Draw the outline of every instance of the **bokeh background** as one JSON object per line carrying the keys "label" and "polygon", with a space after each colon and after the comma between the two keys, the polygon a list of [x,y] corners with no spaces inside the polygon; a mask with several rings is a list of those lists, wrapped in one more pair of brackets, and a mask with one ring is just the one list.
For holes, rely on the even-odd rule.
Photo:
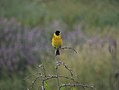
{"label": "bokeh background", "polygon": [[[59,30],[62,32],[63,42],[63,47],[68,46],[76,49],[77,54],[70,50],[61,50],[61,59],[73,70],[76,80],[82,83],[86,84],[90,84],[95,86],[97,90],[119,90],[119,55],[118,57],[119,51],[119,46],[118,48],[119,40],[119,0],[0,0],[0,90],[25,90],[29,87],[32,82],[33,78],[29,76],[39,71],[34,68],[42,63],[46,64],[46,69],[49,74],[54,74],[54,69],[53,71],[55,61],[54,58],[54,49],[51,44],[51,39],[54,31]],[[51,81],[50,84],[47,84],[47,90],[56,90],[55,84]],[[60,74],[67,75],[69,74],[64,67],[60,69]],[[75,88],[72,90],[85,90],[82,88]],[[71,90],[68,88],[63,88],[63,90]],[[27,81],[26,77],[30,77]],[[37,90],[36,86],[33,90]]]}

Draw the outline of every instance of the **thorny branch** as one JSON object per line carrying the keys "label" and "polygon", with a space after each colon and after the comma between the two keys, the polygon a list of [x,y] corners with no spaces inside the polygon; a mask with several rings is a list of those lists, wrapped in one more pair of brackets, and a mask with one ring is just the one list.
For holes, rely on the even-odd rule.
{"label": "thorny branch", "polygon": [[62,65],[70,72],[71,76],[72,77],[73,77],[73,73],[72,70],[67,66],[69,65],[67,65],[62,61],[57,61],[56,65],[56,69],[57,69],[59,68],[57,67]]}
{"label": "thorny branch", "polygon": [[[45,77],[42,81],[42,90],[45,90],[45,82],[51,79],[54,79],[61,78],[73,81],[74,83],[63,84],[59,85],[59,90],[63,87],[78,87],[76,86],[80,87],[78,86],[85,88],[92,88],[90,89],[95,90],[94,86],[89,85],[81,84],[74,79],[69,77],[60,75],[61,76],[53,75],[49,75]],[[33,88],[33,87],[35,83],[37,80],[38,79],[41,77],[36,77],[34,81],[32,83],[32,90]],[[30,90],[29,88],[28,90]]]}
{"label": "thorny branch", "polygon": [[57,78],[58,90],[60,90],[60,84],[58,71],[58,67],[56,65],[56,70]]}
{"label": "thorny branch", "polygon": [[[95,86],[84,84],[82,84],[75,80],[73,76],[74,76],[72,70],[67,66],[69,65],[66,65],[63,61],[59,60],[58,59],[57,57],[56,59],[57,63],[56,64],[56,69],[55,67],[56,71],[56,74],[54,75],[47,75],[46,72],[47,72],[43,64],[39,65],[39,68],[42,69],[40,73],[39,71],[39,76],[37,76],[34,80],[33,82],[32,80],[31,88],[27,90],[31,90],[30,89],[32,90],[37,80],[40,79],[41,83],[41,90],[46,90],[45,85],[45,83],[49,80],[56,79],[57,81],[57,88],[58,86],[57,90],[61,90],[62,87],[83,87],[85,90],[85,88],[89,88],[93,90],[97,90],[93,87]],[[59,66],[61,66],[61,65],[65,67],[63,68],[67,68],[65,69],[69,71],[71,76],[67,76],[59,75],[58,68],[59,70]],[[69,82],[64,84],[65,83],[61,83],[60,81],[61,77],[63,79],[69,80]],[[64,47],[60,49],[71,49],[77,53],[76,50],[70,47]],[[37,89],[40,90],[40,88]]]}
{"label": "thorny branch", "polygon": [[93,90],[97,90],[93,87],[95,86],[91,86],[82,84],[72,84],[68,83],[70,84],[64,84],[60,85],[60,88],[65,87],[74,87],[78,86],[79,88],[79,86],[85,88],[91,88]]}
{"label": "thorny branch", "polygon": [[[31,88],[26,90],[32,90],[35,84],[38,79],[41,80],[41,90],[46,90],[45,86],[45,82],[49,81],[47,80],[57,79],[58,79],[58,80],[62,78],[68,80],[72,81],[72,83],[70,82],[65,84],[61,83],[60,85],[60,81],[58,85],[58,90],[61,90],[62,87],[78,87],[89,88],[93,90],[97,90],[93,87],[95,86],[90,85],[82,84],[77,81],[71,76],[71,77],[60,75],[58,74],[57,76],[58,71],[56,74],[57,75],[48,75],[44,74],[44,73],[44,70],[43,72],[43,73],[40,73],[39,72],[39,76],[37,76],[34,80],[33,82],[32,80]],[[60,65],[66,65],[62,62],[60,62]],[[41,66],[43,68],[41,69],[45,70],[45,68]],[[59,64],[58,66],[57,64],[57,70],[58,68]],[[68,68],[67,70],[69,70]],[[39,88],[38,90],[40,90]],[[73,73],[72,72],[72,74],[73,74]],[[58,81],[57,82],[58,84]]]}
{"label": "thorny branch", "polygon": [[72,78],[65,76],[58,75],[60,76],[54,75],[50,75],[46,76],[47,77],[43,80],[46,81],[50,79],[57,78],[59,78],[57,77],[62,78],[74,81],[75,83],[79,83],[77,81]]}
{"label": "thorny branch", "polygon": [[65,49],[70,49],[74,51],[76,54],[77,52],[74,48],[70,47],[62,47],[60,48],[64,50]]}

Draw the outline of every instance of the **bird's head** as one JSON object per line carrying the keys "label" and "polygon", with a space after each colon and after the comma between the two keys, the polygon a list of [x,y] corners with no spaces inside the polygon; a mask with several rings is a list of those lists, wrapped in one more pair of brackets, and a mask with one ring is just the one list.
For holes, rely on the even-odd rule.
{"label": "bird's head", "polygon": [[56,36],[58,36],[62,33],[59,31],[57,31],[55,32]]}

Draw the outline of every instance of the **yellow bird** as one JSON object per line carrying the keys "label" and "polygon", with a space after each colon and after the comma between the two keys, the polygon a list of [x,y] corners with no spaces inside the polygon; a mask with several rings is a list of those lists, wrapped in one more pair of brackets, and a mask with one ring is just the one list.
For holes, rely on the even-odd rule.
{"label": "yellow bird", "polygon": [[61,47],[63,43],[61,35],[61,32],[60,31],[56,31],[53,36],[52,41],[52,45],[56,50],[55,55],[60,55],[60,51],[59,50]]}

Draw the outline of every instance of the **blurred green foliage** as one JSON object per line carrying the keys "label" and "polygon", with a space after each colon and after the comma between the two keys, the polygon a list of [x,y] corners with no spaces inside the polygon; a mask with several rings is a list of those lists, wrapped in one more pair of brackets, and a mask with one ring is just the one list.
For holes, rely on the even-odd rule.
{"label": "blurred green foliage", "polygon": [[[62,51],[61,59],[70,66],[73,70],[75,75],[79,75],[75,78],[82,83],[94,84],[97,90],[113,90],[113,85],[111,76],[113,72],[112,59],[110,52],[109,54],[108,45],[109,45],[108,40],[113,39],[117,40],[118,45],[119,32],[118,27],[119,29],[119,1],[117,0],[59,0],[19,0],[0,0],[0,49],[5,48],[8,52],[0,52],[0,55],[5,57],[0,58],[0,64],[3,60],[4,63],[1,64],[0,69],[2,71],[0,74],[0,90],[26,90],[27,86],[29,86],[34,78],[30,78],[29,82],[24,81],[24,78],[31,75],[31,73],[36,73],[31,68],[27,71],[23,70],[22,72],[23,67],[30,67],[32,63],[39,64],[42,62],[46,64],[47,70],[50,74],[54,74],[54,59],[53,55],[54,51],[50,43],[51,38],[52,34],[55,30],[60,28],[63,33],[64,42],[64,46],[71,46],[75,48],[79,53],[78,55],[73,53],[71,50]],[[55,90],[54,83],[57,83],[53,82],[47,85],[47,90]],[[61,68],[60,73],[64,75],[69,75],[64,68]],[[19,48],[15,48],[18,43],[24,47]],[[26,61],[30,63],[29,65],[21,61]],[[20,33],[20,42],[17,42]],[[117,46],[117,54],[119,54],[119,49]],[[2,65],[7,68],[2,70]],[[63,88],[62,90],[67,90],[67,88]],[[119,56],[117,56],[117,60],[119,60]],[[10,61],[13,63],[7,62],[4,61]],[[14,71],[9,71],[10,68]],[[9,53],[9,46],[11,48]],[[119,65],[119,61],[117,61],[118,66]],[[74,90],[80,90],[75,88],[74,88]],[[21,22],[18,25],[17,22]],[[40,84],[37,82],[37,86]],[[36,90],[37,87],[33,89]],[[33,55],[33,58],[30,57]],[[13,18],[13,20],[10,19]]]}
{"label": "blurred green foliage", "polygon": [[3,90],[26,90],[26,89],[25,86],[26,88],[25,81],[23,80],[24,79],[14,75],[13,78],[6,77],[6,78],[0,80],[0,89]]}
{"label": "blurred green foliage", "polygon": [[85,24],[89,24],[91,26],[109,26],[107,25],[116,26],[119,24],[118,22],[119,20],[119,12],[118,7],[119,9],[119,4],[118,0],[97,0],[87,1],[89,0],[27,0],[23,1],[19,0],[10,0],[12,1],[6,0],[1,0],[0,3],[0,16],[3,17],[11,18],[12,17],[16,17],[16,19],[26,25],[31,26],[41,25],[41,24],[45,25],[49,24],[54,20],[61,20],[66,23],[70,26],[73,26],[75,23],[80,22],[85,22]]}

